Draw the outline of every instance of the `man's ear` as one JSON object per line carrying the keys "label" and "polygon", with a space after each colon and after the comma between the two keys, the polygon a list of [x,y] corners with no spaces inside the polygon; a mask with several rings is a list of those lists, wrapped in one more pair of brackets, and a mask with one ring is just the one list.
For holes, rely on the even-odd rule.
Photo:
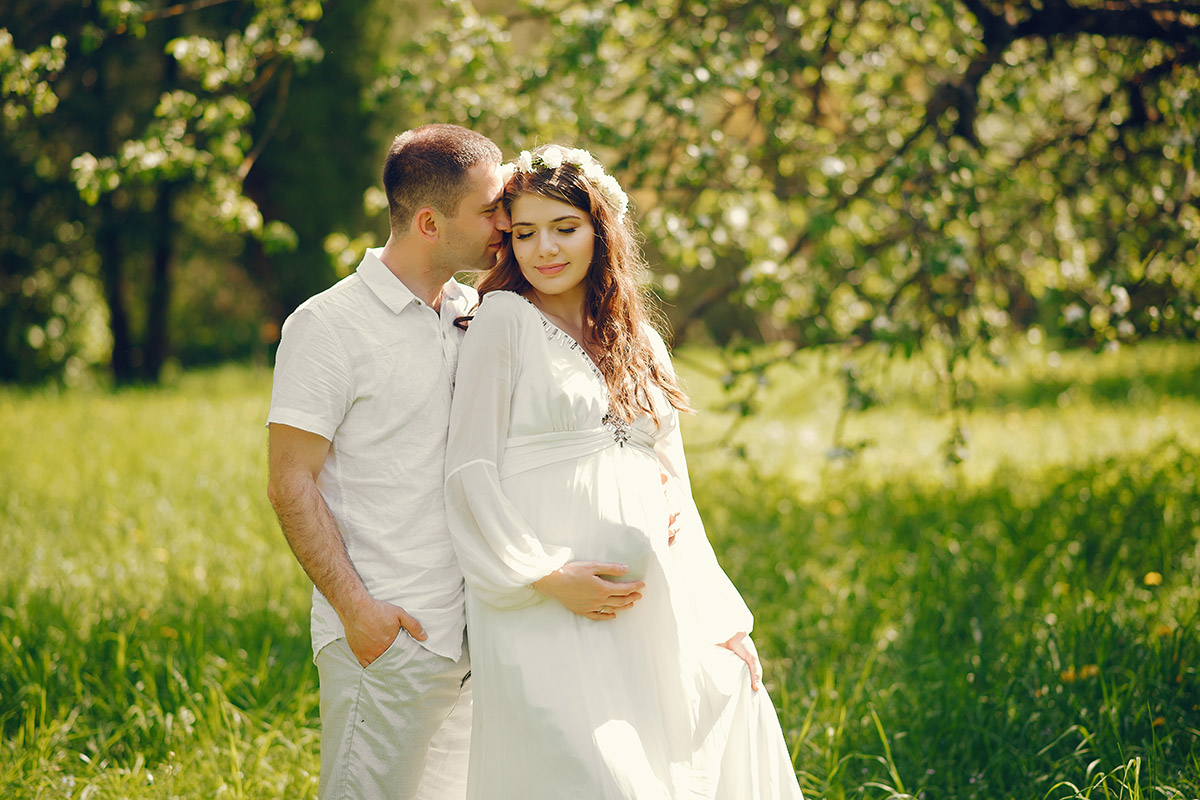
{"label": "man's ear", "polygon": [[428,241],[432,242],[437,240],[440,236],[440,230],[436,211],[429,207],[423,207],[417,211],[414,220],[414,230],[420,235]]}

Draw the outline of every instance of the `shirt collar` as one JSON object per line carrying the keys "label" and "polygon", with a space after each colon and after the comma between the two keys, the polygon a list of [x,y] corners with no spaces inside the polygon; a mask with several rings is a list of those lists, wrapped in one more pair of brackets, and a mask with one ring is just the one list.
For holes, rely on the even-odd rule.
{"label": "shirt collar", "polygon": [[[426,305],[424,301],[419,299],[379,258],[382,248],[370,248],[366,252],[356,271],[369,289],[395,314],[400,314],[404,309],[414,305]],[[465,314],[473,301],[466,289],[452,277],[444,285],[442,291],[442,307],[453,309],[460,314]]]}
{"label": "shirt collar", "polygon": [[443,287],[442,296],[442,309],[449,308],[454,311],[456,316],[468,313],[475,300],[470,291],[452,277]]}
{"label": "shirt collar", "polygon": [[367,250],[356,271],[368,288],[394,313],[399,314],[417,299],[411,291],[379,258],[382,248],[373,248]]}

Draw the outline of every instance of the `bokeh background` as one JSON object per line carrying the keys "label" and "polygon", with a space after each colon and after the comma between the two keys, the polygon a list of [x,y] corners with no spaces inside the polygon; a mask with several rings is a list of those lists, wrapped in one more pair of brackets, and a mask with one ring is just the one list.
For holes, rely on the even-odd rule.
{"label": "bokeh background", "polygon": [[757,613],[756,634],[804,790],[812,797],[1200,797],[1200,344],[1200,4],[1183,0],[810,0],[743,3],[387,0],[2,0],[0,19],[0,793],[7,797],[315,797],[317,687],[307,652],[307,582],[288,552],[263,495],[269,369],[283,319],[301,301],[347,274],[388,232],[379,168],[392,135],[428,121],[458,122],[491,136],[507,154],[551,141],[593,150],[632,194],[655,292],[674,334],[677,363],[701,411],[686,428],[699,501],[721,558]]}

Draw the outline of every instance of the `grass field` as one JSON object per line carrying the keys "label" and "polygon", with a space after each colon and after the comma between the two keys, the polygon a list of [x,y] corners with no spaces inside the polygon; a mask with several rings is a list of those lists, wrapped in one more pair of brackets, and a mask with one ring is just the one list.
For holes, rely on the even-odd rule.
{"label": "grass field", "polygon": [[[856,459],[827,459],[842,400],[835,354],[808,354],[769,373],[760,413],[726,436],[732,415],[708,410],[685,423],[696,493],[718,553],[756,613],[756,637],[803,788],[809,798],[1198,798],[1200,788],[1200,346],[1152,344],[1101,355],[1024,348],[1005,369],[976,364],[968,458],[953,468],[941,456],[949,424],[923,371],[910,363],[866,356],[863,375],[880,402],[846,419],[842,439],[870,442]],[[299,798],[315,796],[318,748],[316,683],[307,634],[309,585],[287,549],[264,495],[268,371],[231,368],[185,375],[159,390],[54,394],[0,390],[0,798]],[[684,352],[678,362],[700,408],[720,408],[719,365],[711,352]]]}

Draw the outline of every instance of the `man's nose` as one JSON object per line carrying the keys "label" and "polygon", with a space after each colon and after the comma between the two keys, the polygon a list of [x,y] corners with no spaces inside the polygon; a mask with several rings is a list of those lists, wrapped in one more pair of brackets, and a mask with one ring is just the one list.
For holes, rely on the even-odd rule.
{"label": "man's nose", "polygon": [[494,224],[496,229],[505,232],[511,232],[511,217],[501,204],[495,213]]}

